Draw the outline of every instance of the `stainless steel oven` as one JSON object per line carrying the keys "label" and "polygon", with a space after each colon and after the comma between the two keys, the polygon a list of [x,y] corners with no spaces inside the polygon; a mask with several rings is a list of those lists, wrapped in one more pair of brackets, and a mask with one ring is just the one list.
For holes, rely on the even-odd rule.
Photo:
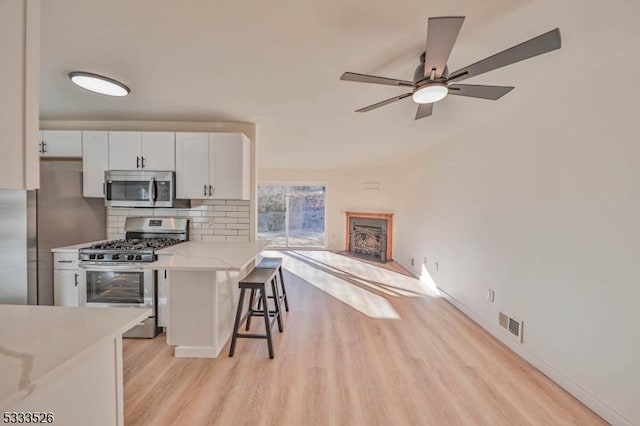
{"label": "stainless steel oven", "polygon": [[127,171],[111,170],[105,172],[105,205],[111,207],[187,207],[190,200],[176,200],[175,173],[171,171],[147,171],[135,170]]}
{"label": "stainless steel oven", "polygon": [[147,308],[152,309],[152,315],[142,323],[134,327],[122,336],[126,337],[154,338],[160,330],[158,326],[158,302],[157,271],[149,267],[157,258],[156,251],[188,240],[188,219],[172,217],[127,217],[125,221],[125,239],[111,240],[97,243],[79,249],[79,302],[80,306],[109,307]]}
{"label": "stainless steel oven", "polygon": [[121,264],[121,265],[80,262],[79,293],[79,306],[96,307],[116,307],[147,308],[152,309],[153,315],[124,334],[124,337],[153,337],[158,333],[156,316],[157,296],[156,270],[143,269],[141,265],[131,264]]}

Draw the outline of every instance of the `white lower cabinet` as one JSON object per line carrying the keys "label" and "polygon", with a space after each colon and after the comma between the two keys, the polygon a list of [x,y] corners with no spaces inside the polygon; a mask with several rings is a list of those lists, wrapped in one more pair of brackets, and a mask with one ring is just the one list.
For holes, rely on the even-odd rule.
{"label": "white lower cabinet", "polygon": [[76,252],[62,252],[53,254],[54,262],[53,278],[54,284],[54,306],[60,306],[75,307],[79,306],[79,286],[78,253]]}
{"label": "white lower cabinet", "polygon": [[167,307],[168,305],[167,301],[168,295],[169,278],[169,274],[167,270],[157,270],[157,302],[158,300],[157,309],[157,327],[167,327],[168,317]]}

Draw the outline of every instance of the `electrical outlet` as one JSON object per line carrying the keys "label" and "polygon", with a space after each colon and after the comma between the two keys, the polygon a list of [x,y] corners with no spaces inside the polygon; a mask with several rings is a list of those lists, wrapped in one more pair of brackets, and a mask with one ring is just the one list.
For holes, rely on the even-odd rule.
{"label": "electrical outlet", "polygon": [[410,261],[411,266],[414,266],[414,258],[411,258]]}
{"label": "electrical outlet", "polygon": [[495,294],[494,290],[490,289],[488,289],[487,296],[487,300],[491,302],[494,302]]}

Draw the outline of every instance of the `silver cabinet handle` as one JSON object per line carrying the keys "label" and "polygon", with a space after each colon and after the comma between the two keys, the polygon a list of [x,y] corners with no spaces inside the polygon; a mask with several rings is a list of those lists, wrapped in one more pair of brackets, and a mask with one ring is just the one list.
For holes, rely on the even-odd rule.
{"label": "silver cabinet handle", "polygon": [[136,168],[140,168],[140,158],[138,155],[136,158]]}
{"label": "silver cabinet handle", "polygon": [[208,193],[209,191],[209,196],[212,196],[212,185],[209,185],[208,188],[209,188]]}
{"label": "silver cabinet handle", "polygon": [[205,183],[204,188],[204,196],[207,196],[207,186]]}
{"label": "silver cabinet handle", "polygon": [[73,263],[73,261],[71,260],[59,260],[56,262],[61,263]]}
{"label": "silver cabinet handle", "polygon": [[141,158],[141,168],[144,168],[145,166],[145,161],[144,156],[139,157]]}
{"label": "silver cabinet handle", "polygon": [[78,287],[79,281],[79,277],[78,273],[76,273],[74,274],[75,282],[75,286]]}

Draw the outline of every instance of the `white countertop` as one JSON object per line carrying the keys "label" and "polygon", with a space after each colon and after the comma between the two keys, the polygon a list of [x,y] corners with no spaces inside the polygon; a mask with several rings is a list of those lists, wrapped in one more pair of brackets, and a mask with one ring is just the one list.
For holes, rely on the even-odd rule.
{"label": "white countertop", "polygon": [[147,269],[188,270],[226,270],[239,271],[243,269],[263,250],[267,247],[270,241],[238,242],[214,242],[188,241],[157,251],[159,257],[157,261],[144,266]]}
{"label": "white countertop", "polygon": [[51,252],[76,252],[81,248],[89,246],[98,243],[103,242],[108,240],[97,240],[99,241],[94,241],[88,242],[72,245],[61,247],[53,248],[52,247]]}
{"label": "white countertop", "polygon": [[151,315],[151,309],[113,308],[90,308],[12,305],[0,305],[0,401],[0,407],[4,407],[26,396],[32,388],[43,382],[51,374],[72,365],[75,359],[106,339],[113,339]]}

